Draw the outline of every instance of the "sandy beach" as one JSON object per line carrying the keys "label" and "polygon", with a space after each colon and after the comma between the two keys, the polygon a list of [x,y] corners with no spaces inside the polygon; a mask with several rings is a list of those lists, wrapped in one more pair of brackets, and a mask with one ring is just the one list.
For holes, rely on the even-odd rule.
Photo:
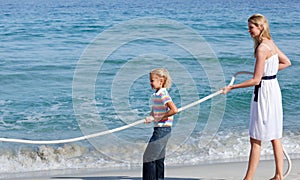
{"label": "sandy beach", "polygon": [[[232,162],[228,163],[220,163],[200,165],[195,166],[173,167],[166,167],[166,180],[235,180],[242,179],[244,175],[247,166],[247,162]],[[76,170],[61,170],[37,172],[33,172],[23,173],[7,179],[15,179],[38,180],[51,180],[49,179],[64,180],[66,179],[71,180],[120,180],[137,180],[141,179],[141,169],[125,170],[108,170],[104,171],[99,169],[80,170]],[[268,161],[260,161],[258,169],[256,173],[255,180],[266,180],[273,176],[274,168],[274,161]],[[292,169],[289,175],[285,180],[300,180],[300,159],[292,159]]]}

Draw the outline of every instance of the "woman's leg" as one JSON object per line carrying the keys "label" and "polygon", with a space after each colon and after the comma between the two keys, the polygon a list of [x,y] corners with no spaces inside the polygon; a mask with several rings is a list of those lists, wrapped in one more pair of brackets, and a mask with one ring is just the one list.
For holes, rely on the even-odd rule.
{"label": "woman's leg", "polygon": [[271,141],[272,143],[274,154],[275,161],[276,167],[275,176],[271,179],[274,180],[282,180],[283,178],[283,151],[282,144],[280,139],[276,139]]}
{"label": "woman's leg", "polygon": [[251,146],[250,155],[249,159],[247,172],[245,177],[244,180],[252,180],[253,178],[257,167],[260,159],[261,143],[261,142],[262,141],[251,138],[250,137],[250,142]]}

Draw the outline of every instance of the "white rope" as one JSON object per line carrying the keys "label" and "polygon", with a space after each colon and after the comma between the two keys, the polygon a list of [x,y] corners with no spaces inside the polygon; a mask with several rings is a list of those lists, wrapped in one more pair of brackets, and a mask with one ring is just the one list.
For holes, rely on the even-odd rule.
{"label": "white rope", "polygon": [[111,133],[112,133],[126,129],[130,127],[135,126],[144,122],[146,121],[143,119],[133,123],[120,127],[113,129],[101,132],[88,135],[80,137],[70,139],[58,140],[43,141],[35,140],[14,139],[6,138],[0,138],[0,141],[5,142],[26,143],[24,144],[57,144],[74,142],[93,138],[99,136],[105,135]]}
{"label": "white rope", "polygon": [[283,179],[287,178],[292,168],[292,163],[290,158],[284,147],[282,147],[283,149],[284,157],[285,155],[287,162],[288,160],[288,167],[286,171],[283,176]]}
{"label": "white rope", "polygon": [[[43,141],[35,140],[14,139],[6,138],[0,138],[0,141],[5,142],[25,143],[26,144],[57,144],[74,142],[92,138],[112,133],[126,129],[137,125],[145,122],[145,118],[135,122],[124,126],[105,131],[84,136],[70,139],[58,140]],[[218,95],[222,93],[222,89],[218,91],[209,95],[189,104],[178,109],[178,113],[179,112],[183,111],[191,107],[199,104]],[[291,170],[292,164],[289,156],[283,146],[283,152],[288,162],[288,167],[284,175],[285,179],[289,174]],[[254,74],[251,72],[245,71],[241,71],[234,74],[229,84],[227,85],[233,85],[237,75],[242,74]]]}

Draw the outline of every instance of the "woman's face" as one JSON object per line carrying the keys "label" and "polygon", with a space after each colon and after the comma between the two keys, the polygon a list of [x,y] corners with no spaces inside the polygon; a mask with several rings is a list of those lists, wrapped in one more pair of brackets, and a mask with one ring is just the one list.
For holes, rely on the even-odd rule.
{"label": "woman's face", "polygon": [[260,34],[262,29],[258,26],[257,26],[254,24],[250,22],[248,22],[248,31],[250,34],[252,38],[258,38]]}

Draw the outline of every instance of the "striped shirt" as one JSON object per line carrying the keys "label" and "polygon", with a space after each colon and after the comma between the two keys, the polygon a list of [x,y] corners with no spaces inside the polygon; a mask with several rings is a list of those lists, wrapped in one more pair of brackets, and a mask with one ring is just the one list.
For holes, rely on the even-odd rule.
{"label": "striped shirt", "polygon": [[[156,119],[157,117],[161,118],[169,109],[165,104],[173,100],[170,97],[166,88],[162,88],[157,92],[152,94],[152,114]],[[169,116],[171,117],[165,118],[163,119],[158,122],[155,122],[155,127],[171,127],[173,122],[173,116]]]}

